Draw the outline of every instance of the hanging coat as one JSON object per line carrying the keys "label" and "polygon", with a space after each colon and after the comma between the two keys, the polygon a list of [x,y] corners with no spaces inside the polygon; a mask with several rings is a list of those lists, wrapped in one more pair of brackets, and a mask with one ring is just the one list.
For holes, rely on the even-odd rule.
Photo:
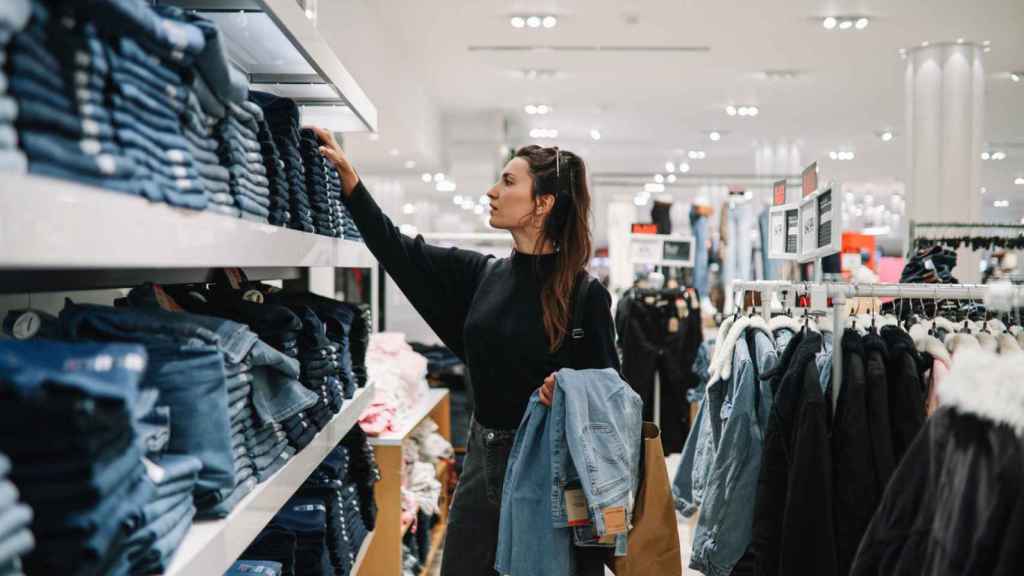
{"label": "hanging coat", "polygon": [[875,458],[876,486],[879,493],[883,492],[896,465],[894,453],[886,367],[888,356],[888,350],[882,338],[875,331],[869,331],[862,339],[865,352],[865,367],[867,387],[867,411],[869,431],[869,438]]}
{"label": "hanging coat", "polygon": [[815,357],[823,347],[822,334],[804,331],[792,339],[778,366],[786,370],[778,384],[774,406],[768,422],[754,516],[752,548],[756,561],[758,574],[765,576],[811,575],[818,576],[835,576],[837,572],[833,517],[832,468],[827,423],[828,406],[822,392]]}
{"label": "hanging coat", "polygon": [[880,332],[888,350],[886,369],[888,389],[890,419],[893,438],[893,451],[894,461],[898,463],[914,438],[923,426],[926,418],[927,390],[923,382],[920,356],[910,335],[900,328],[893,326],[884,326]]}

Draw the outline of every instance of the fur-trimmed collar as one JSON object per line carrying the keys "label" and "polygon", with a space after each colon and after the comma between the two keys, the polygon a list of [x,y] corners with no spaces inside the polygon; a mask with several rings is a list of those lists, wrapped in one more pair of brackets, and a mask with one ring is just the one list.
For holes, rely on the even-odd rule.
{"label": "fur-trimmed collar", "polygon": [[800,321],[787,315],[779,315],[772,318],[768,323],[768,328],[771,333],[781,329],[787,329],[795,333],[800,331],[803,327],[803,323]]}
{"label": "fur-trimmed collar", "polygon": [[1015,338],[1010,334],[1003,332],[998,335],[997,339],[999,346],[999,353],[1003,355],[1012,354],[1019,354],[1024,352]]}
{"label": "fur-trimmed collar", "polygon": [[931,355],[933,359],[940,361],[948,369],[951,365],[952,361],[949,352],[943,344],[935,337],[927,333],[927,329],[919,324],[912,327],[910,333],[913,340],[918,351],[927,353]]}
{"label": "fur-trimmed collar", "polygon": [[958,354],[958,351],[972,350],[976,349],[981,350],[980,344],[974,335],[965,333],[951,333],[946,336],[945,344],[950,353],[955,356]]}
{"label": "fur-trimmed collar", "polygon": [[728,334],[718,347],[711,368],[711,377],[708,384],[721,380],[728,380],[731,376],[734,349],[739,339],[748,328],[760,329],[768,334],[768,325],[761,316],[750,317],[744,316],[732,323]]}
{"label": "fur-trimmed collar", "polygon": [[983,332],[979,332],[974,334],[982,349],[992,353],[998,353],[999,345],[994,334]]}
{"label": "fur-trimmed collar", "polygon": [[1024,362],[1013,356],[1000,356],[976,349],[962,351],[957,357],[950,372],[938,385],[938,396],[942,405],[949,406],[962,413],[974,415],[987,420],[1012,426],[1018,435],[1024,435],[1024,386],[1019,385],[1024,381]]}
{"label": "fur-trimmed collar", "polygon": [[949,332],[956,332],[962,328],[962,325],[955,323],[948,319],[943,317],[939,317],[934,319],[935,324],[937,328],[942,328]]}

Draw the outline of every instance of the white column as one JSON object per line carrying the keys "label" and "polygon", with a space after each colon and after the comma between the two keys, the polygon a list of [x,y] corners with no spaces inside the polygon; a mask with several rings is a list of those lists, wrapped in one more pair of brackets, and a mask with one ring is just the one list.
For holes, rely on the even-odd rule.
{"label": "white column", "polygon": [[[905,76],[906,108],[906,137],[908,157],[908,191],[907,214],[912,221],[978,221],[981,217],[981,199],[978,191],[980,163],[984,130],[985,84],[982,47],[973,44],[944,43],[915,49],[908,53]],[[980,256],[969,250],[960,250],[956,275],[963,282],[978,281]]]}

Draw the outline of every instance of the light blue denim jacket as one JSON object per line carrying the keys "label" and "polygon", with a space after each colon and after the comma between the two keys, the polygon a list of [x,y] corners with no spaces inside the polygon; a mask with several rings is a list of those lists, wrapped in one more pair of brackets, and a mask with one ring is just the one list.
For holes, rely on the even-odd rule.
{"label": "light blue denim jacket", "polygon": [[[690,436],[684,449],[683,462],[676,479],[677,505],[686,514],[692,514],[699,505],[701,512],[694,535],[691,567],[709,576],[727,576],[750,545],[764,434],[773,401],[769,382],[759,378],[777,363],[776,347],[762,318],[739,319],[722,342],[723,348],[713,368],[714,372],[698,416],[698,433]],[[748,346],[747,334],[753,330],[754,351]],[[754,367],[756,357],[757,375]]]}
{"label": "light blue denim jacket", "polygon": [[[588,504],[590,520],[598,537],[606,534],[603,511],[620,506],[624,508],[627,525],[632,515],[639,478],[642,424],[642,400],[613,369],[591,370],[562,369],[558,374],[551,409],[540,403],[538,393],[534,393],[519,429],[509,458],[502,497],[498,544],[495,568],[499,573],[515,576],[574,576],[576,572],[572,550],[574,532],[569,526],[565,502],[565,488],[571,481],[579,480]],[[616,536],[616,555],[625,555],[627,543],[626,533]]]}

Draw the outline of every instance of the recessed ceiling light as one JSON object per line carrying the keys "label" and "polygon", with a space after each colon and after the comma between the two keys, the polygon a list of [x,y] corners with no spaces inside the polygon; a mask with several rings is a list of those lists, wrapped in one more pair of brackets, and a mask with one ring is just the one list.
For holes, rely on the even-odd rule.
{"label": "recessed ceiling light", "polygon": [[679,164],[678,168],[679,172],[683,173],[687,173],[691,170],[691,166],[687,163],[684,162]]}
{"label": "recessed ceiling light", "polygon": [[961,37],[959,37],[956,39],[956,43],[959,44],[963,44],[965,40]]}
{"label": "recessed ceiling light", "polygon": [[834,151],[831,151],[829,154],[830,159],[834,160],[838,160],[838,153]]}
{"label": "recessed ceiling light", "polygon": [[838,23],[835,17],[825,17],[822,23],[824,28],[828,30],[832,30],[835,29]]}
{"label": "recessed ceiling light", "polygon": [[432,181],[432,176],[429,172],[425,172],[421,175],[421,179],[424,183],[428,183]]}
{"label": "recessed ceiling light", "polygon": [[529,104],[524,107],[524,111],[529,115],[533,115],[537,114],[537,108],[535,105]]}
{"label": "recessed ceiling light", "polygon": [[853,27],[854,26],[854,22],[850,20],[845,19],[840,22],[839,27],[840,30],[847,30]]}
{"label": "recessed ceiling light", "polygon": [[648,202],[650,198],[648,194],[639,194],[634,197],[634,202],[633,200],[635,206],[640,207],[645,206]]}
{"label": "recessed ceiling light", "polygon": [[1005,160],[1006,158],[1006,153],[1002,151],[998,151],[993,153],[992,154],[992,160]]}
{"label": "recessed ceiling light", "polygon": [[662,174],[656,174],[654,177],[655,182],[660,184],[664,182],[665,178]]}
{"label": "recessed ceiling light", "polygon": [[1018,73],[1012,73],[1011,72],[1010,77],[1013,82],[1017,83],[1021,82],[1022,78],[1022,75]]}
{"label": "recessed ceiling light", "polygon": [[519,29],[525,27],[526,23],[524,18],[519,16],[515,16],[510,19],[510,23],[513,28]]}
{"label": "recessed ceiling light", "polygon": [[737,108],[734,106],[730,105],[726,107],[726,111],[727,115],[731,116],[735,116],[737,113]]}
{"label": "recessed ceiling light", "polygon": [[433,174],[433,181],[436,183],[441,182],[445,180],[445,174],[441,172],[440,172]]}
{"label": "recessed ceiling light", "polygon": [[862,17],[856,20],[855,25],[856,29],[862,30],[868,27],[869,23],[869,19],[865,17]]}
{"label": "recessed ceiling light", "polygon": [[590,135],[592,139],[596,141],[601,140],[602,136],[601,132],[597,129],[591,129],[590,131]]}
{"label": "recessed ceiling light", "polygon": [[553,28],[558,25],[558,20],[555,16],[549,15],[544,17],[542,21],[543,27],[548,29]]}
{"label": "recessed ceiling light", "polygon": [[997,208],[1005,208],[1009,207],[1010,203],[1008,200],[995,200],[997,201],[993,201],[993,206]]}
{"label": "recessed ceiling light", "polygon": [[462,195],[455,195],[453,198],[453,203],[456,205],[460,205],[464,203],[465,199]]}
{"label": "recessed ceiling light", "polygon": [[675,162],[669,161],[665,163],[665,168],[666,172],[671,173],[675,172],[676,168]]}
{"label": "recessed ceiling light", "polygon": [[677,176],[674,174],[669,174],[666,179],[668,183],[675,183],[677,180]]}
{"label": "recessed ceiling light", "polygon": [[542,104],[536,106],[536,113],[540,115],[545,115],[549,113],[550,109],[550,107],[546,105]]}
{"label": "recessed ceiling light", "polygon": [[532,28],[538,28],[542,25],[542,21],[540,17],[536,16],[529,16],[526,20],[527,27]]}
{"label": "recessed ceiling light", "polygon": [[710,140],[715,142],[720,141],[722,136],[720,132],[716,131],[713,131],[708,134],[708,136]]}
{"label": "recessed ceiling light", "polygon": [[403,213],[406,215],[411,215],[416,213],[416,206],[410,203],[408,203],[403,206]]}
{"label": "recessed ceiling light", "polygon": [[987,188],[983,186],[979,189],[980,194],[984,195],[985,194],[987,193]]}
{"label": "recessed ceiling light", "polygon": [[689,158],[694,160],[699,159],[706,159],[706,152],[699,150],[691,150],[688,154]]}
{"label": "recessed ceiling light", "polygon": [[748,112],[750,116],[757,116],[759,113],[759,108],[756,106],[749,106],[748,108]]}
{"label": "recessed ceiling light", "polygon": [[890,142],[894,139],[894,135],[892,131],[886,130],[881,133],[880,137],[882,141],[886,142]]}
{"label": "recessed ceiling light", "polygon": [[1024,177],[1018,177],[1014,179],[1014,184],[1024,186]]}
{"label": "recessed ceiling light", "polygon": [[404,165],[406,169],[412,169],[416,168],[417,163],[413,160],[409,160],[405,161]]}
{"label": "recessed ceiling light", "polygon": [[985,152],[981,153],[981,159],[984,160],[988,160],[992,157],[991,156],[989,152]]}

